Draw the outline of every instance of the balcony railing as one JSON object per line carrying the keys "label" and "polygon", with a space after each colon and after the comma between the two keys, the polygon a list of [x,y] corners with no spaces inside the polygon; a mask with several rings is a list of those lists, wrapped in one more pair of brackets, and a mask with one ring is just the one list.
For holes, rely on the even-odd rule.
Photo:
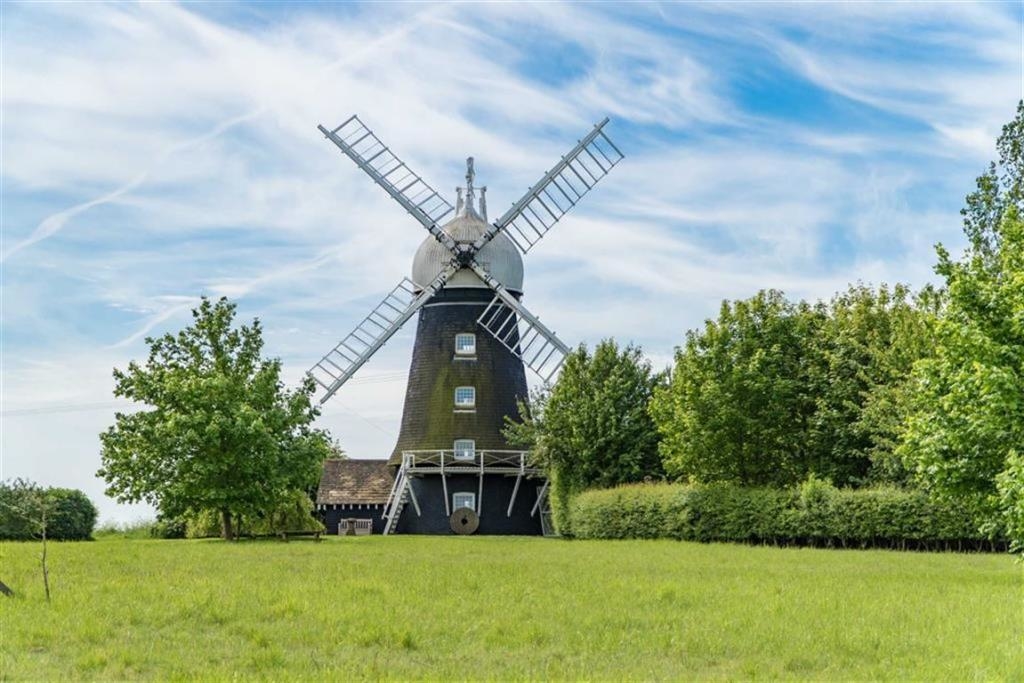
{"label": "balcony railing", "polygon": [[499,473],[531,475],[541,474],[542,470],[530,462],[530,451],[498,450],[417,450],[402,452],[403,469],[411,473]]}

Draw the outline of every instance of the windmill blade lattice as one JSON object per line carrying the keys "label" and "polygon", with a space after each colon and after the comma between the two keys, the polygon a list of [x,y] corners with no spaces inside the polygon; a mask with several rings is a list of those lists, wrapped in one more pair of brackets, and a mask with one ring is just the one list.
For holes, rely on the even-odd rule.
{"label": "windmill blade lattice", "polygon": [[476,321],[546,383],[549,385],[563,363],[569,349],[563,343],[520,303],[513,298],[511,303],[496,295]]}
{"label": "windmill blade lattice", "polygon": [[326,391],[320,400],[321,404],[331,397],[400,327],[440,289],[456,270],[455,266],[448,266],[430,285],[422,288],[406,277],[345,337],[329,352],[307,372]]}
{"label": "windmill blade lattice", "polygon": [[456,209],[386,146],[355,114],[333,129],[317,126],[321,132],[416,219],[451,253],[451,261],[428,286],[422,288],[406,277],[344,338],[307,373],[326,391],[320,400],[321,404],[332,396],[405,322],[445,286],[448,280],[461,269],[469,266],[496,295],[476,321],[548,384],[560,368],[570,349],[473,257],[499,233],[504,232],[519,251],[525,254],[625,156],[602,131],[609,120],[605,118],[531,188],[503,216],[489,226],[472,208],[473,188],[472,159],[469,159],[465,210],[479,221],[482,230],[473,243],[458,242],[438,224]]}
{"label": "windmill blade lattice", "polygon": [[320,125],[318,129],[449,249],[453,250],[457,248],[451,238],[437,227],[441,220],[454,211],[454,207],[390,150],[357,116],[354,115],[331,131]]}
{"label": "windmill blade lattice", "polygon": [[474,260],[469,265],[496,294],[476,321],[545,382],[549,384],[563,363],[570,349],[556,335],[531,313],[500,283],[487,272],[481,265]]}
{"label": "windmill blade lattice", "polygon": [[536,184],[501,217],[494,224],[492,228],[473,245],[474,253],[498,232],[503,231],[524,254],[531,248],[609,172],[625,157],[602,130],[609,120],[605,118]]}

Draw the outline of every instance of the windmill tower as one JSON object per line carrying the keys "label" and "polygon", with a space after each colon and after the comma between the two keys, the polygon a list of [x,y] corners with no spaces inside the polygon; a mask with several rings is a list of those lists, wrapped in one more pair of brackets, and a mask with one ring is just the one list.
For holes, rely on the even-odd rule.
{"label": "windmill tower", "polygon": [[523,305],[523,257],[580,199],[624,157],[602,130],[609,120],[603,120],[496,221],[487,223],[486,188],[476,188],[473,158],[467,160],[466,186],[458,189],[454,207],[406,165],[354,115],[331,131],[319,125],[319,130],[430,232],[415,254],[411,278],[405,278],[345,337],[308,372],[324,391],[319,401],[324,404],[412,315],[419,314],[400,433],[388,463],[395,475],[382,511],[383,533],[540,533],[547,484],[542,471],[532,466],[528,453],[510,449],[501,432],[506,416],[518,417],[517,402],[526,399],[525,365],[547,383],[555,376],[569,348]]}

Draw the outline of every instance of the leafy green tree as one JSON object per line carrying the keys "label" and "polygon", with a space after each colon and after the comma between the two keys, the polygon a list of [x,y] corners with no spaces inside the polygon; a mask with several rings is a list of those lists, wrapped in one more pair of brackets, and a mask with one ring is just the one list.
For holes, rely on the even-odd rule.
{"label": "leafy green tree", "polygon": [[28,540],[36,537],[39,530],[33,519],[38,515],[34,514],[36,500],[42,490],[35,484],[23,479],[15,479],[11,481],[0,482],[0,540]]}
{"label": "leafy green tree", "polygon": [[1011,552],[1024,554],[1024,456],[1016,451],[1011,451],[1007,458],[1006,467],[996,476],[996,485],[998,498],[996,504],[1002,519],[1003,529],[1006,535],[1011,541]]}
{"label": "leafy green tree", "polygon": [[315,484],[321,461],[330,455],[330,443],[325,434],[310,427],[319,410],[312,404],[313,382],[307,378],[297,390],[286,390],[280,378],[281,361],[262,359],[262,332],[258,319],[251,326],[232,327],[236,306],[223,298],[216,302],[205,299],[193,313],[193,324],[180,332],[146,340],[151,349],[146,364],[131,363],[126,371],[114,370],[115,394],[147,406],[136,413],[117,413],[115,424],[102,434],[102,466],[98,473],[108,483],[107,494],[125,502],[148,501],[170,519],[213,509],[220,515],[222,536],[228,540],[235,537],[234,518],[240,515],[258,516],[276,508],[297,490],[307,490]]}
{"label": "leafy green tree", "polygon": [[915,297],[905,285],[897,285],[891,288],[884,284],[876,289],[857,284],[833,298],[816,336],[805,341],[808,348],[809,390],[814,394],[815,408],[809,422],[808,441],[811,472],[840,486],[856,486],[868,483],[906,483],[907,475],[899,459],[893,455],[907,414],[910,391],[909,378],[914,362],[931,354],[934,347],[932,330],[940,296],[931,288],[926,288]]}
{"label": "leafy green tree", "polygon": [[872,288],[857,284],[825,304],[791,303],[778,291],[763,291],[747,301],[724,302],[717,319],[688,334],[685,346],[678,349],[670,384],[654,398],[652,410],[662,436],[661,451],[669,475],[698,482],[729,482],[744,485],[789,486],[813,475],[843,487],[871,483],[903,483],[906,478],[900,459],[892,455],[908,410],[908,377],[915,360],[930,354],[939,295],[929,287],[914,297],[906,286]]}
{"label": "leafy green tree", "polygon": [[321,532],[325,530],[324,525],[314,515],[314,506],[313,501],[306,493],[299,491],[293,491],[291,495],[281,502],[279,506],[272,510],[261,519],[255,521],[252,528],[253,533],[282,534],[286,532]]}
{"label": "leafy green tree", "polygon": [[98,516],[98,510],[88,497],[81,490],[64,488],[50,488],[45,492],[52,504],[52,513],[48,526],[48,536],[55,540],[87,540],[91,538]]}
{"label": "leafy green tree", "polygon": [[968,246],[961,260],[954,260],[942,245],[937,246],[939,262],[935,270],[945,278],[949,300],[936,327],[936,357],[919,362],[915,368],[917,392],[900,453],[928,486],[943,494],[953,496],[980,496],[1001,513],[1009,526],[1016,526],[1017,548],[1024,542],[1024,533],[1019,524],[1024,490],[1019,459],[1024,450],[1024,233],[1022,187],[1024,176],[1024,106],[1020,102],[1015,120],[1004,127],[997,145],[1001,160],[977,181],[977,190],[969,196],[963,214]]}
{"label": "leafy green tree", "polygon": [[[91,500],[81,490],[62,488],[43,488],[34,483],[21,479],[0,483],[0,539],[13,540],[27,540],[40,538],[44,531],[50,540],[89,540],[95,528],[98,512]],[[38,525],[44,511],[46,518],[45,530]]]}
{"label": "leafy green tree", "polygon": [[826,316],[822,308],[789,303],[779,291],[762,291],[747,301],[723,302],[717,321],[707,320],[704,329],[688,332],[685,345],[677,350],[670,383],[656,392],[650,409],[661,435],[660,451],[666,472],[672,477],[700,482],[724,481],[747,485],[788,485],[800,481],[808,469],[807,424],[815,408],[806,361],[808,340],[813,339]]}
{"label": "leafy green tree", "polygon": [[40,539],[41,543],[40,565],[45,593],[46,601],[50,603],[51,597],[49,581],[48,552],[48,530],[52,520],[56,500],[45,490],[33,482],[19,478],[7,483],[0,484],[0,537],[16,540]]}
{"label": "leafy green tree", "polygon": [[658,434],[647,407],[654,390],[662,381],[662,375],[654,372],[638,347],[630,346],[620,349],[613,340],[604,340],[597,345],[591,355],[583,345],[568,355],[557,381],[549,391],[535,394],[525,422],[509,424],[506,433],[511,442],[530,447],[538,462],[546,467],[552,479],[556,503],[563,507],[572,493],[591,487],[608,487],[663,475],[657,450]]}

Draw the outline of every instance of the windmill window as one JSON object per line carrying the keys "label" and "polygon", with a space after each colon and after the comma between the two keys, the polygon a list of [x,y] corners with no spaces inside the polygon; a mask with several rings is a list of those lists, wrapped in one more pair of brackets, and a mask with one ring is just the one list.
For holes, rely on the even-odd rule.
{"label": "windmill window", "polygon": [[455,350],[457,355],[464,356],[471,356],[476,354],[476,338],[475,334],[469,333],[460,333],[455,335]]}
{"label": "windmill window", "polygon": [[475,441],[471,439],[458,439],[454,441],[454,459],[459,460],[473,460],[475,457]]}
{"label": "windmill window", "polygon": [[476,495],[472,492],[454,492],[452,498],[453,510],[457,510],[461,508],[467,508],[475,510]]}
{"label": "windmill window", "polygon": [[455,406],[461,408],[471,408],[475,407],[475,400],[476,398],[475,387],[464,386],[455,388]]}

